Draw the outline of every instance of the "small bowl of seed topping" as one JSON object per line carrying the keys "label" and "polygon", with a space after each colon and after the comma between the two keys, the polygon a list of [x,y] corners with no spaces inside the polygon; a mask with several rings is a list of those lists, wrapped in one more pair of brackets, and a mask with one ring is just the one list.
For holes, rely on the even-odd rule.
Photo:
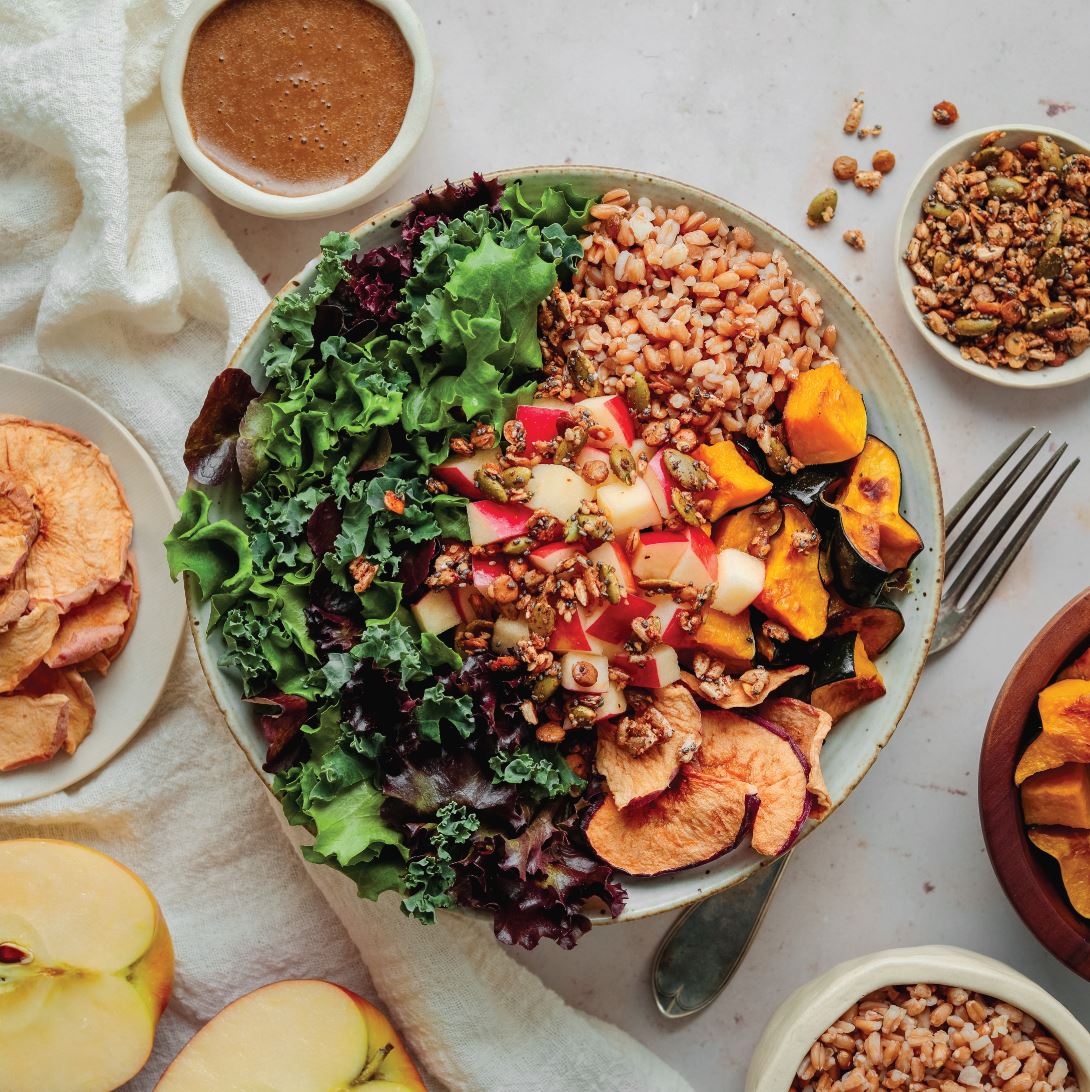
{"label": "small bowl of seed topping", "polygon": [[1090,266],[1090,145],[1069,134],[1039,126],[1021,125],[972,131],[943,147],[925,165],[908,192],[897,233],[896,268],[899,288],[912,322],[944,358],[961,369],[995,383],[1024,389],[1062,386],[1090,377]]}

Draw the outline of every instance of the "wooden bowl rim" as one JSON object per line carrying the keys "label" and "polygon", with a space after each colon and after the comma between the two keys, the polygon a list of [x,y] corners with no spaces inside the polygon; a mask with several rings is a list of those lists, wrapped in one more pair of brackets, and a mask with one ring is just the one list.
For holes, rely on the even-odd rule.
{"label": "wooden bowl rim", "polygon": [[1047,871],[1042,854],[1029,841],[1014,776],[1017,763],[1025,747],[1038,693],[1051,682],[1058,671],[1090,640],[1090,589],[1084,590],[1066,604],[1041,628],[1012,668],[995,701],[983,739],[979,767],[979,802],[982,831],[993,869],[1010,902],[1029,930],[1055,957],[1080,976],[1090,980],[1090,924],[1073,910],[1066,894]]}

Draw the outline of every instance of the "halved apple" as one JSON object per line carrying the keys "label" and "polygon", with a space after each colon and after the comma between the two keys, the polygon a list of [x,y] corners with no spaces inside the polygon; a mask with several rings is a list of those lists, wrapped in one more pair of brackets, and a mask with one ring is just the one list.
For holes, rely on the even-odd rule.
{"label": "halved apple", "polygon": [[157,1023],[170,995],[174,963],[170,936],[154,897],[138,877],[113,859],[75,843],[42,839],[14,839],[0,843],[0,1086],[7,1092],[107,1092],[126,1083],[140,1071],[150,1054]]}
{"label": "halved apple", "polygon": [[357,1087],[379,1092],[425,1092],[425,1086],[397,1033],[383,1013],[358,995],[332,983],[316,980],[288,980],[268,985],[243,996],[222,1010],[189,1041],[164,1073],[155,1092],[346,1092]]}

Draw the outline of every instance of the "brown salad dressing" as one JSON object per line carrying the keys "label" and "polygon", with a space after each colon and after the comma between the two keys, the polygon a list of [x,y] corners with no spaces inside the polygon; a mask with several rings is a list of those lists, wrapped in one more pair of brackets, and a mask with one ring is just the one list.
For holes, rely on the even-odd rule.
{"label": "brown salad dressing", "polygon": [[184,72],[183,101],[194,138],[201,151],[224,169],[255,188],[278,195],[299,196],[330,190],[362,175],[390,148],[402,124],[413,88],[414,62],[410,49],[392,17],[366,0],[227,0],[201,23],[192,40]]}

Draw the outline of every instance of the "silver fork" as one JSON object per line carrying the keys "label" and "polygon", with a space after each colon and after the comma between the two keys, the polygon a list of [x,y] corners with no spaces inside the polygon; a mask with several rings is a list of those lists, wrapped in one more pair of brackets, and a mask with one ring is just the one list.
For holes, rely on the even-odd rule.
{"label": "silver fork", "polygon": [[[790,851],[761,869],[745,882],[698,902],[680,915],[661,942],[652,965],[651,987],[658,1010],[668,1018],[683,1018],[704,1010],[721,993],[740,965],[759,927],[791,855]],[[957,642],[974,620],[1080,461],[1075,457],[1051,483],[1020,523],[1019,517],[1038,494],[1068,448],[1066,442],[1060,445],[1000,514],[996,509],[1049,441],[1051,433],[1047,431],[1026,449],[946,549],[945,574],[947,578],[993,515],[996,520],[957,574],[944,585],[938,620],[929,655],[939,652]],[[1032,426],[1015,439],[992,463],[945,515],[945,530],[949,536],[1034,432]],[[990,569],[968,595],[969,590],[984,565],[994,558]],[[1002,542],[1018,523],[1008,542]]]}

